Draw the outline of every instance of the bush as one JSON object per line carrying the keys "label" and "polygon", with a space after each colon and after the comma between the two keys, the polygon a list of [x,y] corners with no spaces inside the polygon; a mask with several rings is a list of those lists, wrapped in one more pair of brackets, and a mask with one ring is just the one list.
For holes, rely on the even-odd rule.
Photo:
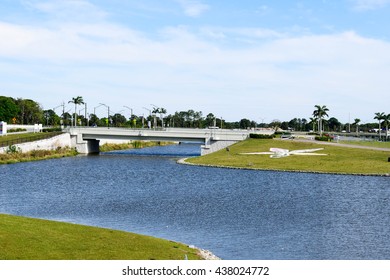
{"label": "bush", "polygon": [[143,147],[143,145],[141,141],[134,141],[132,142],[133,148],[138,149]]}
{"label": "bush", "polygon": [[43,132],[62,132],[62,129],[60,127],[56,127],[54,128],[46,128],[41,131]]}
{"label": "bush", "polygon": [[250,136],[250,138],[257,139],[272,139],[276,136],[274,134],[270,135],[260,134],[256,134],[252,133],[248,136]]}
{"label": "bush", "polygon": [[319,141],[323,141],[328,142],[332,140],[331,137],[327,136],[317,136],[316,135],[315,140]]}
{"label": "bush", "polygon": [[22,128],[13,128],[15,129],[10,129],[9,128],[8,133],[21,132],[28,131],[26,129]]}
{"label": "bush", "polygon": [[18,147],[14,145],[11,145],[7,148],[6,153],[9,154],[15,154],[20,153],[20,148],[18,148]]}

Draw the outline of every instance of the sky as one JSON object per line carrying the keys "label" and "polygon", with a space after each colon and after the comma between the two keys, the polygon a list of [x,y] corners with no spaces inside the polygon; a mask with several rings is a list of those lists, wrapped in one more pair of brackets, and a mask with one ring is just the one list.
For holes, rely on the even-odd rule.
{"label": "sky", "polygon": [[36,100],[45,109],[55,109],[60,115],[62,101],[72,113],[73,104],[67,104],[73,97],[82,96],[87,105],[89,113],[95,112],[100,117],[106,116],[107,110],[100,102],[110,107],[110,113],[130,114],[129,106],[136,115],[148,115],[153,106],[165,108],[169,114],[190,109],[203,112],[203,116],[211,113],[229,122],[246,118],[257,122],[288,121],[294,118],[311,118],[316,105],[325,105],[329,110],[329,117],[335,117],[344,123],[359,118],[362,123],[372,122],[376,112],[390,113],[389,103],[390,81],[390,0],[320,0],[316,1],[204,0],[0,0],[0,95]]}

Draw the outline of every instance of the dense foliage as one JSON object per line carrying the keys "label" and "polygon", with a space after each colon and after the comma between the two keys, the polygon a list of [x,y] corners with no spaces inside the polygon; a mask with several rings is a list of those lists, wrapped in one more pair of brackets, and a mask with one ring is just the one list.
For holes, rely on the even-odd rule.
{"label": "dense foliage", "polygon": [[[355,118],[354,122],[342,124],[337,118],[328,116],[330,110],[324,105],[316,105],[311,118],[294,118],[289,121],[272,120],[268,123],[263,122],[258,122],[245,118],[232,122],[225,121],[222,117],[218,117],[212,113],[204,115],[202,111],[197,111],[190,109],[176,112],[169,114],[165,108],[153,107],[153,110],[149,110],[149,115],[135,115],[130,107],[123,106],[131,110],[131,114],[126,116],[120,113],[126,110],[114,113],[107,105],[101,104],[93,109],[106,105],[108,113],[104,117],[100,118],[94,113],[87,113],[87,105],[81,96],[74,97],[68,103],[73,103],[74,107],[65,112],[65,103],[57,107],[62,107],[62,113],[58,115],[55,111],[56,108],[45,110],[35,101],[21,98],[15,99],[11,97],[0,96],[0,121],[5,121],[11,124],[30,124],[41,123],[45,126],[52,126],[56,127],[63,126],[97,126],[143,128],[141,127],[159,129],[169,127],[196,128],[215,128],[238,129],[261,129],[265,128],[273,130],[307,131],[321,135],[324,131],[353,133],[368,132],[376,132],[384,138],[390,122],[390,115],[383,112],[379,112],[373,115],[373,120],[378,120],[376,122],[361,124],[361,119]],[[84,104],[83,108],[76,107]]]}

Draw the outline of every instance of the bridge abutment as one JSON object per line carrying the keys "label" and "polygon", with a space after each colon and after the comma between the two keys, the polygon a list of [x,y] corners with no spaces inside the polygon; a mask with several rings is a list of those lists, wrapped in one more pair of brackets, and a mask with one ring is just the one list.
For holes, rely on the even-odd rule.
{"label": "bridge abutment", "polygon": [[100,140],[94,139],[87,140],[83,140],[81,134],[77,134],[75,135],[71,135],[71,143],[72,147],[75,147],[78,153],[83,154],[88,154],[99,153],[100,149],[99,148],[99,144]]}
{"label": "bridge abutment", "polygon": [[203,156],[226,148],[238,142],[239,141],[223,141],[219,140],[217,141],[209,139],[207,139],[205,145],[202,145],[201,148],[201,155]]}

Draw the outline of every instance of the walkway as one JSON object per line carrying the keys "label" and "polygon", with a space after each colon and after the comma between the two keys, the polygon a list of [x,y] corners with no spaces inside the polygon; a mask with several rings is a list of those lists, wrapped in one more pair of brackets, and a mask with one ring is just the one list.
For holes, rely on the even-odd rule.
{"label": "walkway", "polygon": [[328,145],[335,146],[352,148],[363,149],[371,150],[384,151],[389,151],[390,153],[390,148],[373,147],[369,146],[357,145],[341,143],[329,142],[312,140],[296,139],[290,140],[282,139],[278,139],[276,140],[285,141],[289,141],[309,143],[319,144],[324,145]]}

